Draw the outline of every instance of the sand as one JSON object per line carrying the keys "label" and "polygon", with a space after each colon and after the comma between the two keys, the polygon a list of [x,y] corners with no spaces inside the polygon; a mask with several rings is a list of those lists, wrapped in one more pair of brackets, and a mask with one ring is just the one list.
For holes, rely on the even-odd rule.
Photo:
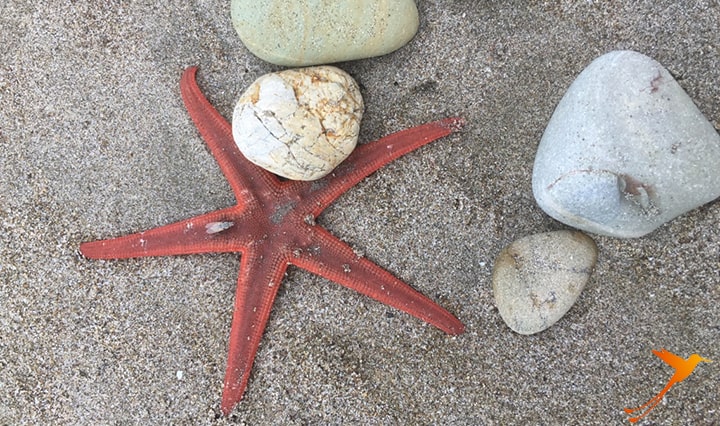
{"label": "sand", "polygon": [[[469,122],[463,131],[405,156],[361,182],[318,218],[317,222],[455,314],[466,324],[467,333],[453,338],[410,317],[301,270],[290,269],[273,308],[245,398],[227,420],[219,410],[239,256],[227,254],[91,262],[78,254],[80,242],[137,232],[233,204],[228,185],[183,108],[178,83],[183,68],[199,64],[199,85],[224,116],[230,117],[236,99],[259,75],[282,68],[260,61],[245,49],[230,24],[229,2],[32,2],[5,0],[0,21],[0,425],[180,424],[185,425],[270,424],[627,424],[622,407],[640,405],[661,389],[674,371],[650,352],[663,347],[685,358],[694,352],[720,361],[720,203],[710,203],[675,220],[643,238],[626,240],[593,236],[600,249],[599,264],[575,307],[551,329],[529,337],[513,333],[502,321],[494,305],[490,279],[493,262],[502,247],[525,235],[566,228],[543,213],[534,202],[530,180],[536,147],[557,102],[578,73],[597,56],[615,49],[632,49],[652,57],[667,67],[716,128],[720,130],[720,6],[717,1],[553,2],[418,1],[421,19],[418,35],[400,51],[382,57],[338,64],[360,83],[366,106],[360,143],[424,122],[460,114]],[[719,362],[700,365],[689,378],[672,389],[645,424],[716,424],[719,420]]]}

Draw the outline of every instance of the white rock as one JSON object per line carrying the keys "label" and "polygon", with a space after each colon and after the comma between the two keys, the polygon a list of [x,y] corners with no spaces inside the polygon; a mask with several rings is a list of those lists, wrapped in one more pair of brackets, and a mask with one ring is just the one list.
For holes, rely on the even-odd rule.
{"label": "white rock", "polygon": [[321,66],[289,70],[267,74],[259,78],[243,93],[234,110],[232,122],[233,136],[238,147],[248,160],[278,175],[295,180],[313,180],[321,178],[330,172],[350,154],[356,145],[363,111],[363,102],[357,83],[345,71],[329,66]]}
{"label": "white rock", "polygon": [[640,237],[678,216],[720,196],[720,136],[665,68],[651,58],[633,51],[615,51],[602,56],[591,63],[577,78],[558,105],[545,131],[537,151],[532,180],[533,192],[540,207],[551,216],[568,225],[591,232],[618,237]]}
{"label": "white rock", "polygon": [[497,307],[502,318],[511,329],[520,334],[533,334],[546,329],[559,320],[572,306],[584,288],[597,261],[597,247],[592,239],[579,231],[556,231],[524,237],[514,242],[501,251],[496,260],[493,271],[493,291]]}

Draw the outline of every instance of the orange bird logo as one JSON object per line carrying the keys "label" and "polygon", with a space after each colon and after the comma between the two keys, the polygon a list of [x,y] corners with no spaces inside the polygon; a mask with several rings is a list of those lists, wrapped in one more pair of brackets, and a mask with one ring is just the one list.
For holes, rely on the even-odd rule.
{"label": "orange bird logo", "polygon": [[658,404],[673,385],[681,382],[691,375],[698,363],[703,362],[713,362],[710,360],[702,357],[697,354],[693,354],[686,360],[664,349],[659,350],[661,351],[653,350],[652,352],[666,363],[675,369],[675,372],[670,379],[665,387],[656,395],[646,403],[636,408],[625,408],[625,412],[630,415],[640,412],[637,416],[628,419],[633,424],[648,414]]}

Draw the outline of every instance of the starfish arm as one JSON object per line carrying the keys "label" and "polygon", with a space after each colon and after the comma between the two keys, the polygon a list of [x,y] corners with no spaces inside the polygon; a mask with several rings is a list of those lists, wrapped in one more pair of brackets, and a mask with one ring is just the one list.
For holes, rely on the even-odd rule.
{"label": "starfish arm", "polygon": [[305,183],[303,198],[308,200],[307,205],[313,206],[312,214],[317,217],[325,208],[346,191],[366,177],[385,165],[402,156],[422,146],[459,130],[464,124],[464,119],[453,117],[425,124],[391,134],[380,139],[357,147],[349,157],[329,175],[322,179],[311,183]]}
{"label": "starfish arm", "polygon": [[233,138],[231,125],[209,102],[200,90],[196,80],[197,66],[186,68],[182,76],[180,84],[181,94],[187,110],[196,127],[216,160],[222,172],[227,179],[236,198],[239,203],[247,203],[251,193],[257,193],[268,187],[279,187],[279,180],[273,175],[255,165],[245,158],[235,143]]}
{"label": "starfish arm", "polygon": [[111,239],[82,243],[79,250],[85,257],[93,259],[113,259],[190,254],[217,252],[235,252],[240,251],[240,240],[227,237],[241,235],[243,223],[237,223],[228,218],[237,217],[238,206],[216,211],[192,218],[146,231]]}
{"label": "starfish arm", "polygon": [[374,263],[363,257],[358,256],[348,245],[332,235],[325,229],[316,227],[318,245],[315,249],[306,250],[298,257],[291,259],[291,263],[309,271],[416,317],[452,335],[462,334],[465,326],[454,316],[431,300]]}
{"label": "starfish arm", "polygon": [[247,385],[251,370],[278,288],[287,268],[287,261],[280,256],[263,257],[251,248],[242,255],[229,342],[229,352],[221,405],[221,410],[227,416],[242,398]]}

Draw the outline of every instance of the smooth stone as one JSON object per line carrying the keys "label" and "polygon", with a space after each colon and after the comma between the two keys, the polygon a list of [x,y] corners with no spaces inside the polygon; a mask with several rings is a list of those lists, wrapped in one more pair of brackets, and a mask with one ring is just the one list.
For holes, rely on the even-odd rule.
{"label": "smooth stone", "polygon": [[573,305],[584,288],[597,261],[597,246],[591,238],[578,231],[558,231],[532,235],[519,239],[502,250],[495,262],[492,276],[494,297],[501,317],[512,330],[520,334],[529,335],[545,330],[559,320]]}
{"label": "smooth stone", "polygon": [[614,51],[597,58],[576,79],[558,105],[545,131],[537,151],[532,180],[533,191],[538,204],[549,215],[570,226],[594,233],[626,238],[644,236],[679,215],[720,197],[720,136],[666,69],[653,59],[633,51]]}
{"label": "smooth stone", "polygon": [[303,66],[339,62],[383,55],[398,49],[411,40],[417,31],[419,23],[418,10],[413,0],[305,0],[265,1],[231,0],[231,17],[234,26],[244,44],[251,52],[265,61],[284,66]]}
{"label": "smooth stone", "polygon": [[294,180],[315,180],[327,175],[353,151],[357,142],[363,110],[363,100],[357,84],[349,74],[330,65],[281,71],[264,75],[257,79],[240,97],[233,112],[232,125],[233,137],[237,146],[246,158],[258,166],[283,177]]}

